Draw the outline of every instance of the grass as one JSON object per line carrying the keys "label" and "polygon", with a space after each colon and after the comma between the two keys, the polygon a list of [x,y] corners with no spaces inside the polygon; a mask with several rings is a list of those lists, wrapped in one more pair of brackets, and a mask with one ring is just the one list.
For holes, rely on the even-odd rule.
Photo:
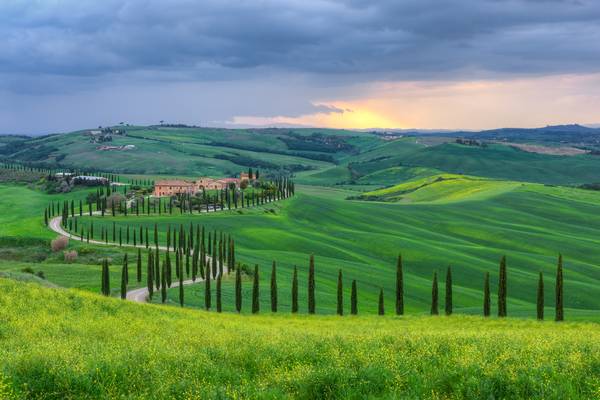
{"label": "grass", "polygon": [[[409,313],[426,313],[429,309],[432,273],[437,270],[442,276],[449,263],[453,268],[455,310],[462,313],[477,314],[481,313],[483,278],[485,272],[491,272],[493,290],[500,257],[506,253],[509,267],[509,315],[534,317],[537,273],[543,271],[546,278],[546,305],[553,307],[553,286],[557,255],[560,251],[565,258],[565,294],[568,319],[600,319],[597,300],[600,295],[600,271],[597,267],[600,231],[600,193],[576,189],[520,183],[509,190],[495,190],[485,196],[442,202],[443,191],[435,202],[418,202],[402,204],[353,201],[344,200],[352,192],[341,189],[300,186],[294,198],[256,209],[212,214],[139,217],[94,218],[95,227],[106,226],[111,229],[113,220],[119,226],[148,226],[152,232],[154,224],[158,224],[160,240],[164,243],[167,226],[202,224],[210,231],[217,230],[233,235],[236,241],[237,259],[251,266],[260,264],[263,309],[267,309],[269,277],[272,261],[277,260],[281,310],[289,310],[292,267],[299,266],[301,312],[305,312],[306,280],[309,254],[315,253],[317,269],[317,309],[319,313],[335,313],[337,271],[342,268],[347,302],[352,279],[358,282],[361,313],[376,313],[379,288],[385,289],[387,309],[393,308],[395,262],[398,253],[402,253],[405,263],[406,306]],[[196,306],[203,305],[202,284],[186,288],[186,304]],[[232,298],[231,282],[224,284],[224,297]]]}
{"label": "grass", "polygon": [[358,156],[351,160],[350,166],[356,174],[364,176],[396,166],[428,168],[451,173],[479,176],[500,179],[563,185],[573,185],[597,181],[600,171],[600,158],[592,155],[558,156],[530,153],[507,146],[499,145],[490,145],[486,147],[470,146],[449,143],[426,147],[414,143],[414,137],[388,143]]}
{"label": "grass", "polygon": [[524,184],[519,182],[501,181],[469,176],[450,174],[437,174],[419,179],[411,180],[394,186],[365,193],[358,197],[360,200],[396,201],[422,203],[439,203],[480,200],[498,195],[517,188]]}
{"label": "grass", "polygon": [[501,320],[465,316],[425,317],[241,316],[136,304],[71,290],[58,290],[0,279],[0,317],[4,322],[0,327],[0,397],[10,399],[128,398],[132,399],[235,398],[506,398],[588,399],[599,396],[600,332],[597,324],[540,322],[513,319]]}

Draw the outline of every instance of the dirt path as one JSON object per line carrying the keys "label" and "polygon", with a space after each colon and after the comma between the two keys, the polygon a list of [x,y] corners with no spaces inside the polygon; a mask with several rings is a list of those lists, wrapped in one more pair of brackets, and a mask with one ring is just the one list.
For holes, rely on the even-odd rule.
{"label": "dirt path", "polygon": [[[148,287],[142,287],[140,288],[134,289],[127,292],[126,297],[129,300],[137,302],[147,302],[149,295]],[[64,230],[61,225],[61,221],[62,217],[58,216],[50,220],[49,225],[50,229],[59,234],[74,240],[81,241],[80,237],[74,235]],[[117,246],[119,245],[111,242],[105,242],[94,240],[90,240],[88,243],[107,246]],[[205,281],[199,277],[195,281],[189,280],[183,281],[183,286],[195,283]],[[146,248],[144,244],[135,246],[131,244],[122,244],[122,247]],[[172,282],[171,288],[179,286],[179,281]],[[168,249],[164,246],[158,246],[159,250],[165,251]],[[211,261],[210,257],[207,257],[207,263]],[[87,239],[83,241],[87,244]],[[151,247],[154,249],[157,247]]]}
{"label": "dirt path", "polygon": [[[49,228],[60,235],[64,236],[77,241],[82,241],[81,237],[72,234],[63,229],[61,222],[62,217],[58,216],[49,221]],[[129,300],[137,302],[147,302],[149,295],[147,287],[143,287],[128,291],[126,297]],[[116,243],[108,242],[108,243],[101,241],[90,239],[89,242],[85,238],[82,242],[93,244],[108,246],[120,246]],[[203,282],[202,278],[198,277],[195,282],[191,280],[187,280],[183,282],[183,285],[189,285],[198,282]],[[145,248],[145,244],[140,244],[135,246],[132,244],[121,244],[121,247],[126,247]],[[213,206],[211,213],[225,211],[229,211],[226,207],[222,210],[217,209]],[[167,251],[167,247],[163,246],[158,246],[158,249],[162,251]],[[172,283],[171,287],[179,287],[179,281],[178,281]],[[100,215],[101,211],[94,211],[92,215]],[[265,204],[277,201],[276,199],[271,201],[266,201]],[[207,256],[207,263],[211,260],[210,256]],[[200,213],[207,213],[207,210],[201,210]],[[157,248],[152,245],[153,250]]]}

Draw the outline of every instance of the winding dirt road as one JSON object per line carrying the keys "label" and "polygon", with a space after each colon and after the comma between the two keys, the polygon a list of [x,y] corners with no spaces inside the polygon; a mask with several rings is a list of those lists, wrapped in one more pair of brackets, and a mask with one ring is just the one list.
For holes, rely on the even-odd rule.
{"label": "winding dirt road", "polygon": [[[66,231],[65,231],[61,225],[61,221],[62,217],[55,217],[49,221],[49,228],[58,234],[74,240],[81,241],[81,238]],[[137,302],[147,302],[149,295],[148,287],[142,287],[140,288],[134,289],[127,292],[126,297],[129,300]],[[108,243],[90,239],[88,243],[107,246],[117,246],[119,245],[111,242]],[[199,277],[195,280],[197,281],[187,280],[183,282],[183,286],[204,281]],[[135,246],[131,244],[122,244],[122,247],[128,247],[145,248],[144,244]],[[171,287],[171,288],[179,286],[179,281],[173,281]],[[158,246],[159,250],[165,251],[168,249],[164,246]],[[207,257],[207,262],[210,262],[210,257]],[[151,247],[154,249],[157,247]],[[85,240],[86,244],[87,240]]]}

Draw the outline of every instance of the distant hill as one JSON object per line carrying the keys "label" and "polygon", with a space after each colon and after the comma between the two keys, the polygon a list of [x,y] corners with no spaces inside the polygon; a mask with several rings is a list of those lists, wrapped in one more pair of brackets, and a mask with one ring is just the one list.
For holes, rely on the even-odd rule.
{"label": "distant hill", "polygon": [[[551,126],[533,129],[507,128],[474,132],[361,131],[311,128],[288,128],[234,129],[192,127],[181,125],[159,126],[133,126],[93,129],[38,137],[16,136],[0,136],[0,161],[52,168],[71,168],[108,171],[121,174],[164,176],[232,176],[251,167],[272,175],[296,176],[298,183],[325,185],[361,185],[368,189],[395,184],[411,178],[446,172],[519,181],[574,185],[600,182],[600,129],[576,125]],[[526,151],[536,146],[552,147],[554,151]],[[569,148],[571,152],[560,152],[561,148]]]}

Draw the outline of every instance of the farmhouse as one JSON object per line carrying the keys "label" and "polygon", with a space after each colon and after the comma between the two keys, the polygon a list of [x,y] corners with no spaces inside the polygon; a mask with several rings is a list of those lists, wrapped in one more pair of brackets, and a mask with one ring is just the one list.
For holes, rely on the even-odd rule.
{"label": "farmhouse", "polygon": [[164,180],[155,182],[154,193],[155,196],[169,196],[186,193],[187,194],[193,194],[205,190],[222,190],[233,185],[238,188],[241,182],[248,179],[248,174],[241,173],[239,178],[227,178],[215,179],[207,177],[201,177],[194,181],[176,180]]}
{"label": "farmhouse", "polygon": [[185,193],[188,194],[192,194],[196,192],[194,182],[190,182],[182,180],[164,180],[155,182],[154,191],[154,196],[168,196]]}

